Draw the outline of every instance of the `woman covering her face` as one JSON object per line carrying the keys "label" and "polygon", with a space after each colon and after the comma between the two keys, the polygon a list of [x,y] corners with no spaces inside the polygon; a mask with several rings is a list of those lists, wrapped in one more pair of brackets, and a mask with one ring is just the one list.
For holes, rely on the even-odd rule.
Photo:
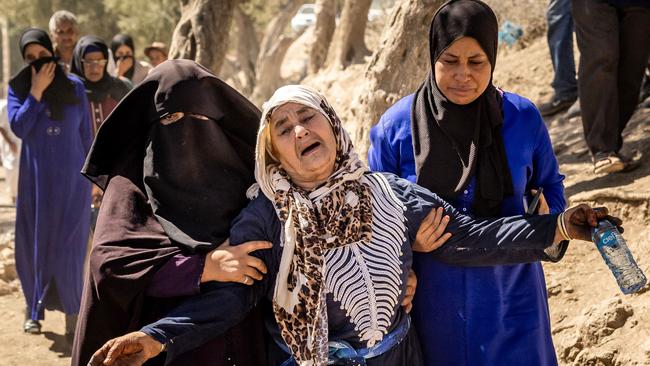
{"label": "woman covering her face", "polygon": [[[124,98],[100,128],[82,172],[104,191],[91,253],[72,359],[72,365],[86,365],[94,351],[108,340],[156,320],[176,305],[181,297],[199,293],[214,280],[207,271],[214,248],[226,240],[231,222],[246,204],[245,191],[254,180],[254,148],[260,113],[251,103],[204,68],[191,60],[172,60],[162,64]],[[261,323],[255,311],[246,321],[200,347],[177,358],[175,365],[259,365],[265,354]]]}
{"label": "woman covering her face", "polygon": [[23,331],[30,333],[40,333],[45,308],[61,310],[66,314],[66,337],[71,343],[75,322],[74,317],[79,310],[82,287],[82,276],[88,237],[90,206],[90,186],[79,173],[92,141],[92,135],[87,102],[83,84],[75,77],[66,75],[53,56],[52,44],[45,30],[31,28],[25,31],[20,37],[20,51],[27,65],[10,80],[8,92],[8,109],[10,128],[22,142],[16,213],[16,265],[26,302],[26,319]]}
{"label": "woman covering her face", "polygon": [[421,221],[433,209],[440,208],[448,215],[451,237],[444,246],[426,255],[448,262],[478,265],[560,259],[567,244],[556,227],[558,221],[569,225],[569,236],[588,240],[590,226],[596,225],[596,217],[605,217],[606,211],[595,211],[584,205],[561,214],[478,220],[463,215],[436,195],[390,173],[371,173],[357,155],[336,114],[321,94],[309,87],[291,85],[279,88],[264,106],[256,151],[256,185],[248,192],[257,196],[232,224],[230,241],[235,244],[250,240],[268,240],[273,242],[273,248],[254,253],[268,266],[268,275],[251,286],[224,284],[187,300],[164,318],[135,332],[110,341],[95,353],[91,363],[140,365],[166,348],[168,361],[235,325],[259,299],[268,298],[273,304],[273,318],[267,325],[272,338],[269,365],[322,365],[326,364],[423,365],[417,336],[406,311],[400,306],[412,257],[411,245]]}
{"label": "woman covering her face", "polygon": [[[532,189],[542,188],[551,213],[561,212],[565,208],[562,180],[546,127],[533,103],[518,95],[497,89],[491,82],[496,62],[498,30],[497,18],[486,4],[473,0],[448,1],[438,10],[431,23],[430,38],[431,71],[415,94],[405,97],[388,110],[371,132],[370,167],[376,171],[392,172],[437,193],[461,212],[478,216],[498,217],[524,214]],[[552,342],[544,276],[540,262],[507,266],[464,267],[442,263],[431,256],[415,254],[414,265],[420,284],[414,302],[414,313],[426,363],[430,365],[505,365],[512,364],[549,365],[557,362]]]}
{"label": "woman covering her face", "polygon": [[130,35],[122,34],[116,34],[111,41],[110,46],[113,57],[116,64],[115,77],[124,78],[130,81],[133,86],[137,86],[147,75],[151,71],[152,67],[146,62],[135,59],[135,49],[133,40]]}

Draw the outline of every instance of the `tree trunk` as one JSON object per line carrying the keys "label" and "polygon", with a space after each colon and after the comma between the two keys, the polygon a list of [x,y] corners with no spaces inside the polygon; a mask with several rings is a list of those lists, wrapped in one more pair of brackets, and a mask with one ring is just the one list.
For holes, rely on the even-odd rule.
{"label": "tree trunk", "polygon": [[273,48],[267,52],[262,61],[258,63],[256,70],[256,81],[254,90],[251,99],[253,103],[259,106],[272,95],[272,93],[282,84],[281,70],[282,62],[287,51],[290,46],[298,37],[282,35],[275,43]]}
{"label": "tree trunk", "polygon": [[217,1],[207,0],[181,0],[181,18],[174,31],[170,48],[169,58],[175,58],[192,59],[218,74],[221,68],[228,46],[228,36],[233,15],[237,0],[221,0]]}
{"label": "tree trunk", "polygon": [[251,98],[254,104],[261,105],[280,85],[282,81],[280,70],[285,54],[292,43],[297,39],[300,34],[283,35],[285,29],[304,1],[305,0],[288,0],[276,16],[269,23],[265,31],[264,36],[260,45],[260,49],[255,68],[256,72],[256,78],[254,90]]}
{"label": "tree trunk", "polygon": [[245,95],[251,95],[255,84],[255,77],[256,73],[255,68],[256,61],[259,53],[259,46],[252,19],[237,6],[234,13],[234,23],[237,29],[236,43],[236,60],[238,68],[241,74],[242,87],[239,91]]}
{"label": "tree trunk", "polygon": [[317,11],[313,42],[310,46],[309,57],[309,73],[314,74],[318,72],[324,64],[327,57],[327,52],[331,42],[334,31],[336,26],[335,22],[336,10],[336,0],[317,0],[316,5]]}
{"label": "tree trunk", "polygon": [[428,34],[434,12],[445,1],[441,0],[403,0],[395,6],[385,29],[382,34],[380,44],[366,67],[363,90],[352,105],[357,106],[351,111],[359,123],[355,130],[351,131],[355,138],[355,145],[360,156],[366,157],[369,145],[369,131],[371,126],[375,124],[386,110],[402,97],[414,92],[431,69],[430,63]]}
{"label": "tree trunk", "polygon": [[369,54],[364,39],[368,13],[373,0],[346,0],[343,7],[340,23],[335,32],[328,52],[327,61],[327,66],[333,68],[343,69],[352,63],[363,62],[363,57]]}

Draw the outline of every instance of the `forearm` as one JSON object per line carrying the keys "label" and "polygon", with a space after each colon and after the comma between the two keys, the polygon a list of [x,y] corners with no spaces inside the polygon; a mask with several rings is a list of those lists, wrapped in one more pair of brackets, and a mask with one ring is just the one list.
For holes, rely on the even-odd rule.
{"label": "forearm", "polygon": [[556,229],[557,215],[523,216],[517,216],[501,218],[481,219],[475,219],[467,216],[455,214],[451,218],[449,229],[452,233],[452,238],[444,245],[457,248],[466,249],[544,249],[559,241],[556,236]]}
{"label": "forearm", "polygon": [[21,103],[14,97],[11,103],[16,106],[10,110],[10,126],[15,135],[23,140],[28,135],[31,130],[36,124],[39,115],[45,108],[44,103],[38,101],[30,95]]}
{"label": "forearm", "polygon": [[245,286],[237,284],[223,284],[214,282],[204,287],[202,293],[187,300],[182,303],[165,317],[156,322],[143,327],[141,331],[163,344],[167,344],[167,358],[170,360],[187,351],[203,344],[213,338],[222,334],[231,327],[242,321],[255,304],[260,296],[260,289],[253,286]]}

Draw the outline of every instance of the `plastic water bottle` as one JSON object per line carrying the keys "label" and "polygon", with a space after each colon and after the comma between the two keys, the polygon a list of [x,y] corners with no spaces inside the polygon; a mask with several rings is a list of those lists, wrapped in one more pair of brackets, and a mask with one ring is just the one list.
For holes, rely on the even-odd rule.
{"label": "plastic water bottle", "polygon": [[630,294],[638,291],[645,286],[647,280],[640,268],[639,268],[626,244],[625,240],[614,225],[607,220],[602,220],[592,232],[592,240],[596,245],[606,263],[614,275],[621,290],[625,294]]}

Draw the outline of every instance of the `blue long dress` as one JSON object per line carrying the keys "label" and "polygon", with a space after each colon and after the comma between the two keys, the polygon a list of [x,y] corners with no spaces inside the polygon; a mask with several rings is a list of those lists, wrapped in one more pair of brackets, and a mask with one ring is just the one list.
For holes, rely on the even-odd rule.
{"label": "blue long dress", "polygon": [[[414,325],[418,331],[426,365],[557,365],[557,360],[552,341],[544,273],[540,263],[476,267],[464,267],[446,264],[436,260],[430,255],[415,253],[413,265],[418,277],[418,284],[414,300],[413,315]],[[502,201],[501,216],[524,214],[525,188],[543,187],[545,197],[552,213],[561,212],[565,207],[562,182],[564,178],[558,171],[558,166],[546,128],[536,108],[528,99],[506,91],[503,95],[504,126],[501,130],[513,181],[514,195]],[[400,100],[385,113],[371,131],[371,146],[368,157],[371,169],[393,173],[414,182],[416,177],[411,128],[411,111],[414,95],[409,95]],[[453,205],[462,212],[471,214],[474,185],[473,179]]]}
{"label": "blue long dress", "polygon": [[[64,106],[64,120],[50,120],[47,102],[37,100],[30,94],[21,100],[12,89],[8,90],[9,117],[11,129],[22,141],[16,215],[15,252],[17,269],[28,308],[28,316],[35,320],[43,320],[45,307],[64,311],[67,315],[78,313],[83,284],[82,277],[88,237],[90,214],[90,183],[79,174],[92,141],[92,133],[87,100],[83,85],[75,76],[68,76],[75,84],[75,92],[78,104]],[[47,291],[56,287],[57,292]]]}

